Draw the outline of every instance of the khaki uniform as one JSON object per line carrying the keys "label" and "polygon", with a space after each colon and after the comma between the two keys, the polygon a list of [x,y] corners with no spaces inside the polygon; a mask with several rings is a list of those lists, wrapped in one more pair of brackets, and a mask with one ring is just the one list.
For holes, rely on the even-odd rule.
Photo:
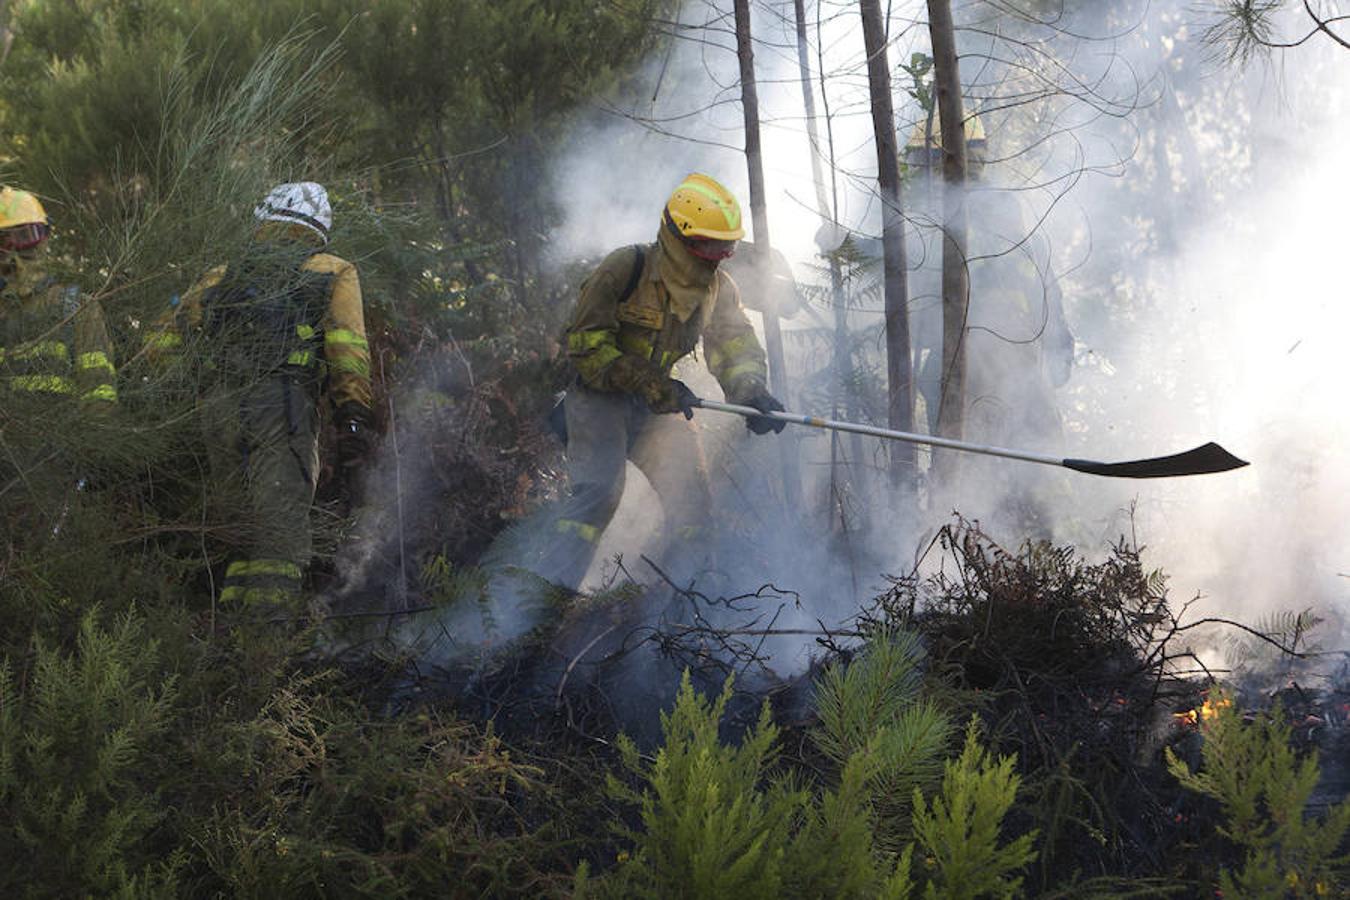
{"label": "khaki uniform", "polygon": [[652,415],[644,401],[669,377],[672,367],[702,342],[709,367],[731,402],[743,402],[765,391],[767,368],[763,351],[742,306],[737,286],[727,273],[691,256],[663,227],[658,242],[643,248],[643,266],[631,296],[623,297],[635,265],[636,251],[629,247],[611,253],[585,283],[568,334],[568,354],[577,372],[577,386],[567,394],[568,464],[573,489],[554,526],[559,536],[539,574],[570,586],[578,584],[623,494],[625,462],[630,459],[641,469],[661,498],[669,538],[693,538],[704,526],[710,503],[706,473],[693,424],[678,415]]}
{"label": "khaki uniform", "polygon": [[187,338],[192,340],[202,371],[202,423],[214,473],[232,484],[242,477],[245,487],[247,550],[227,567],[221,601],[251,604],[288,604],[296,597],[313,551],[309,515],[319,475],[319,399],[326,395],[336,409],[356,409],[368,416],[371,399],[370,366],[359,278],[354,265],[334,255],[293,248],[263,248],[283,256],[259,275],[220,265],[192,287],[149,338],[150,352],[159,357],[182,355]]}
{"label": "khaki uniform", "polygon": [[11,392],[26,396],[77,400],[95,412],[112,408],[117,401],[115,357],[100,304],[93,299],[82,299],[77,288],[58,285],[29,262],[21,261],[0,272],[0,383]]}
{"label": "khaki uniform", "polygon": [[[27,546],[59,532],[74,491],[81,490],[92,473],[73,462],[93,440],[84,430],[72,433],[81,423],[110,415],[118,400],[113,348],[99,302],[81,297],[77,288],[58,285],[27,260],[17,260],[0,267],[0,428],[5,431],[6,453],[0,459],[0,486],[6,495],[0,514],[0,534],[8,545]],[[24,490],[9,490],[21,484]]]}
{"label": "khaki uniform", "polygon": [[676,361],[693,352],[702,338],[709,367],[731,403],[764,391],[768,375],[765,356],[742,305],[737,286],[728,274],[720,270],[698,271],[706,265],[679,249],[678,241],[662,229],[660,241],[644,248],[644,266],[633,294],[621,302],[637,253],[630,247],[611,253],[583,285],[578,306],[568,331],[568,353],[582,384],[595,390],[641,393],[647,379],[668,377]]}

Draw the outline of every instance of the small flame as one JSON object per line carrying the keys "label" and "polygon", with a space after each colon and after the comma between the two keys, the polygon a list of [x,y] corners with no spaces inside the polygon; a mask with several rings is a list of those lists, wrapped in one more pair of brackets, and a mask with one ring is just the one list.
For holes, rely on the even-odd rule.
{"label": "small flame", "polygon": [[1200,715],[1201,721],[1208,721],[1218,717],[1221,710],[1233,707],[1233,702],[1230,698],[1221,696],[1217,701],[1207,697],[1200,708]]}
{"label": "small flame", "polygon": [[1173,716],[1179,724],[1193,727],[1200,723],[1209,721],[1217,717],[1223,709],[1231,708],[1234,702],[1226,696],[1220,696],[1216,699],[1206,696],[1200,707],[1181,713],[1174,713]]}

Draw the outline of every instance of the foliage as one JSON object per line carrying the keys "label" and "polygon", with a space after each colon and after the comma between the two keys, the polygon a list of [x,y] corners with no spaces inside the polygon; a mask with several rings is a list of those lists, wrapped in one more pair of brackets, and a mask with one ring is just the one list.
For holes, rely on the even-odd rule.
{"label": "foliage", "polygon": [[871,793],[878,840],[893,850],[908,836],[908,807],[915,792],[932,786],[940,772],[939,764],[951,734],[951,721],[931,700],[920,696],[924,652],[918,635],[910,632],[883,630],[871,637],[864,653],[849,665],[831,665],[816,683],[815,700],[820,726],[814,740],[823,753],[844,770],[843,781],[846,785],[851,767],[866,764],[866,789]]}
{"label": "foliage", "polygon": [[[715,702],[698,697],[686,672],[672,713],[662,715],[664,742],[649,763],[626,737],[619,742],[624,765],[641,786],[638,790],[611,775],[610,792],[618,799],[640,809],[640,827],[619,829],[635,846],[611,877],[598,879],[585,872],[584,890],[604,894],[658,896],[752,896],[911,897],[944,897],[1011,896],[1021,881],[1013,875],[1033,858],[1031,833],[1000,847],[998,836],[1019,784],[1010,757],[990,761],[971,727],[962,756],[946,763],[942,784],[930,807],[923,794],[945,750],[950,727],[946,716],[920,700],[916,674],[919,656],[912,635],[882,634],[851,665],[835,664],[815,685],[822,722],[813,740],[835,764],[837,783],[812,785],[791,774],[773,773],[777,732],[764,707],[759,721],[737,746],[720,741],[718,731],[731,691],[730,678]],[[888,801],[890,791],[902,784],[910,786],[913,820],[897,825],[898,807]],[[912,831],[917,843],[889,850],[881,839]],[[924,871],[912,871],[916,847],[927,856]],[[864,736],[858,726],[870,721],[876,731]],[[890,676],[898,676],[898,688],[886,684]]]}
{"label": "foliage", "polygon": [[1259,714],[1254,722],[1245,722],[1228,695],[1216,690],[1211,693],[1209,705],[1215,712],[1203,721],[1203,768],[1195,772],[1170,749],[1166,750],[1169,770],[1184,787],[1219,801],[1226,822],[1220,829],[1239,852],[1240,865],[1220,871],[1217,885],[1226,897],[1318,897],[1327,895],[1350,874],[1350,854],[1346,854],[1346,839],[1350,832],[1350,802],[1343,801],[1331,807],[1321,821],[1308,816],[1308,802],[1321,774],[1315,753],[1299,760],[1291,747],[1291,730],[1279,709]]}
{"label": "foliage", "polygon": [[922,648],[915,634],[883,630],[874,635],[862,652],[849,663],[833,663],[815,682],[815,705],[820,724],[812,736],[814,744],[838,769],[838,787],[824,789],[806,816],[797,839],[798,895],[873,896],[907,896],[912,885],[909,873],[913,848],[906,845],[895,860],[895,853],[910,833],[909,813],[912,797],[933,785],[952,730],[947,716],[921,694]]}
{"label": "foliage", "polygon": [[205,762],[214,778],[248,787],[237,799],[201,810],[190,831],[194,845],[203,848],[211,882],[233,895],[262,896],[281,890],[291,896],[325,896],[329,884],[362,896],[410,896],[475,890],[493,892],[537,880],[534,854],[547,843],[525,835],[509,799],[538,789],[541,770],[519,763],[491,732],[481,736],[465,725],[427,713],[383,726],[370,721],[367,711],[334,691],[331,677],[289,677],[249,721],[226,726],[221,763]]}
{"label": "foliage", "polygon": [[927,886],[924,897],[954,900],[987,896],[1009,898],[1017,896],[1023,879],[1014,874],[1033,861],[1035,832],[1021,835],[1005,846],[999,845],[999,827],[1015,800],[1020,778],[1013,771],[1013,757],[992,758],[978,742],[978,725],[973,719],[967,728],[965,744],[959,758],[945,762],[942,788],[929,807],[916,787],[914,802],[914,827],[919,844],[935,874]]}
{"label": "foliage", "polygon": [[994,749],[1015,756],[1025,781],[1023,800],[1009,815],[1022,829],[1040,828],[1041,845],[1032,885],[1040,891],[1064,882],[1065,872],[1100,878],[1114,871],[1146,872],[1161,859],[1154,844],[1179,841],[1181,830],[1170,808],[1166,773],[1157,759],[1155,709],[1173,692],[1183,691],[1173,673],[1192,664],[1184,648],[1176,647],[1164,576],[1145,570],[1138,550],[1121,540],[1104,560],[1090,563],[1070,548],[1029,541],[1014,552],[1003,548],[973,524],[958,520],[935,538],[928,574],[900,579],[880,603],[875,617],[890,627],[911,629],[923,637],[935,672],[948,674],[958,695],[979,706]]}
{"label": "foliage", "polygon": [[38,638],[16,684],[12,659],[0,663],[0,837],[0,853],[8,862],[0,876],[5,895],[78,894],[172,896],[185,859],[177,852],[158,857],[149,839],[168,814],[151,773],[167,733],[176,720],[176,678],[161,671],[158,644],[146,634],[141,613],[131,610],[103,628],[97,609],[83,615],[73,651],[67,652]]}
{"label": "foliage", "polygon": [[627,888],[644,896],[695,897],[718,896],[781,897],[789,825],[806,799],[802,793],[780,784],[761,791],[760,783],[773,759],[777,733],[765,705],[758,722],[738,746],[725,745],[719,740],[718,727],[731,694],[730,679],[717,699],[711,702],[696,693],[686,671],[672,712],[661,714],[665,742],[652,762],[645,762],[632,740],[621,736],[618,746],[624,767],[647,784],[640,794],[612,775],[607,782],[616,799],[639,805],[642,829],[631,834],[636,848],[617,875]]}
{"label": "foliage", "polygon": [[1283,0],[1212,0],[1207,6],[1213,17],[1201,34],[1201,41],[1208,45],[1227,63],[1236,67],[1246,66],[1254,60],[1268,58],[1274,50],[1300,47],[1314,36],[1325,36],[1344,49],[1350,49],[1350,41],[1335,28],[1345,17],[1323,14],[1308,2],[1301,5],[1306,18],[1300,17],[1295,21],[1302,34],[1292,34],[1286,37],[1278,35],[1280,21],[1289,22],[1289,17],[1281,15],[1296,5]]}
{"label": "foliage", "polygon": [[237,650],[216,645],[212,657],[176,674],[140,612],[134,610],[104,626],[96,609],[82,617],[75,647],[69,654],[38,641],[24,662],[6,661],[0,674],[0,851],[9,862],[0,878],[7,896],[166,896],[225,894],[236,896],[327,896],[335,886],[346,896],[414,896],[522,890],[526,883],[545,895],[562,886],[555,828],[527,828],[521,816],[539,802],[561,821],[562,811],[541,795],[541,769],[521,762],[494,735],[431,713],[381,723],[338,683],[335,672],[305,673],[283,661],[295,649],[273,635],[251,633]]}

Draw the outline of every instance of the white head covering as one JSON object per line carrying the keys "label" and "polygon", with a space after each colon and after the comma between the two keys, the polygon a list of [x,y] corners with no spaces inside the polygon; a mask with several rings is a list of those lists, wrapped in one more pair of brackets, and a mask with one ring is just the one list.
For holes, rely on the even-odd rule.
{"label": "white head covering", "polygon": [[332,223],[332,212],[327,193],[323,186],[314,182],[283,183],[274,187],[254,210],[255,217],[261,221],[274,221],[300,224],[313,230],[327,243]]}

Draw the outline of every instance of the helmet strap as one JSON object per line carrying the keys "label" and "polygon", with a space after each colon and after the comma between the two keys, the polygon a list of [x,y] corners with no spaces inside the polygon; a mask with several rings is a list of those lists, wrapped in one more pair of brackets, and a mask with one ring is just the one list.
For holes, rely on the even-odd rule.
{"label": "helmet strap", "polygon": [[669,209],[666,209],[663,213],[663,225],[676,237],[682,242],[687,241],[678,226],[674,221],[670,214]]}

